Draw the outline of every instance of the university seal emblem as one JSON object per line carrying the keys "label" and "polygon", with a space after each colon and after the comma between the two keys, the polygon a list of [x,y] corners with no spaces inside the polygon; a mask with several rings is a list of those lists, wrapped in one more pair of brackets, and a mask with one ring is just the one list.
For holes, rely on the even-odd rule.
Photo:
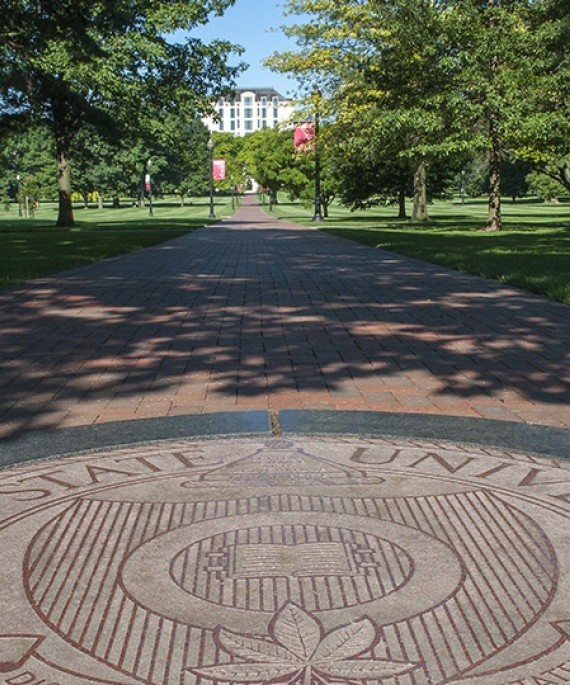
{"label": "university seal emblem", "polygon": [[464,446],[399,440],[294,438],[221,440],[202,442],[182,441],[89,454],[14,468],[0,473],[0,685],[61,685],[82,684],[215,685],[219,683],[286,683],[302,685],[522,685],[570,683],[570,464],[531,456]]}

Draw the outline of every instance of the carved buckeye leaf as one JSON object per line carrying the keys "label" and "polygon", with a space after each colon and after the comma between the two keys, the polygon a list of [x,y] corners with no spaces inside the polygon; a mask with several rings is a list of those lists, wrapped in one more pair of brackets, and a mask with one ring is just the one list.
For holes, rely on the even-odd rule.
{"label": "carved buckeye leaf", "polygon": [[275,616],[268,629],[274,642],[253,635],[241,635],[219,627],[213,636],[220,647],[234,657],[245,660],[245,663],[221,664],[189,669],[195,674],[216,681],[242,683],[269,683],[275,681],[307,685],[352,685],[355,681],[377,679],[404,673],[414,667],[413,663],[371,658],[353,658],[372,648],[376,639],[376,628],[370,619],[363,618],[334,630],[325,636],[321,623],[294,603],[286,603]]}
{"label": "carved buckeye leaf", "polygon": [[375,660],[356,659],[336,662],[314,664],[313,668],[327,675],[339,678],[344,678],[352,680],[356,679],[360,680],[386,677],[401,674],[414,667],[414,664],[405,662],[386,660]]}
{"label": "carved buckeye leaf", "polygon": [[190,669],[196,674],[214,680],[218,680],[227,682],[252,683],[266,682],[282,678],[288,676],[293,676],[303,670],[303,666],[299,664],[293,664],[265,663],[263,664],[242,663],[238,664],[228,664]]}
{"label": "carved buckeye leaf", "polygon": [[292,603],[286,603],[277,615],[273,624],[271,632],[274,638],[297,657],[302,660],[310,659],[319,645],[322,635],[320,624],[301,608]]}
{"label": "carved buckeye leaf", "polygon": [[325,660],[340,661],[360,654],[372,647],[376,639],[376,632],[373,624],[367,617],[338,628],[325,637],[320,644],[314,655],[314,662]]}
{"label": "carved buckeye leaf", "polygon": [[288,650],[272,642],[248,636],[238,634],[228,630],[220,629],[216,633],[215,638],[222,647],[228,652],[233,655],[258,662],[298,662],[295,656]]}

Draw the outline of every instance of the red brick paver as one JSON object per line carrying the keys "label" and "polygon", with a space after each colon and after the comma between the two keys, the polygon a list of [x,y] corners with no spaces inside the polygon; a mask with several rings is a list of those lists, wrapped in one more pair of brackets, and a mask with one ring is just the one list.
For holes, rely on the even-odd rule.
{"label": "red brick paver", "polygon": [[0,418],[2,435],[29,429],[195,413],[255,409],[358,409],[466,416],[570,427],[569,308],[501,285],[386,252],[375,250],[275,219],[263,213],[249,196],[232,219],[149,249],[0,292],[1,347]]}

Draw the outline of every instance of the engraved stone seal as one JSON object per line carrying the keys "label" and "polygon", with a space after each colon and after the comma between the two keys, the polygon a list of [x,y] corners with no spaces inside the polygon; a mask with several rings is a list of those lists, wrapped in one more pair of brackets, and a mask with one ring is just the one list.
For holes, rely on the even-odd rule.
{"label": "engraved stone seal", "polygon": [[0,473],[0,685],[65,685],[89,683],[168,685],[214,685],[218,683],[286,683],[308,685],[443,685],[522,685],[570,683],[570,463],[502,450],[413,440],[304,437],[287,440],[251,438],[203,441],[183,440],[90,453],[12,468]]}

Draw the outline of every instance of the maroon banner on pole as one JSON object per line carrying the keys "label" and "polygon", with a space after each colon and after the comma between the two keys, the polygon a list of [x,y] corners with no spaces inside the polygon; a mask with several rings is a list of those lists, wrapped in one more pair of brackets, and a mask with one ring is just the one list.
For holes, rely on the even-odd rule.
{"label": "maroon banner on pole", "polygon": [[226,180],[226,163],[224,159],[215,159],[212,161],[213,173],[213,179],[219,181]]}
{"label": "maroon banner on pole", "polygon": [[304,122],[295,128],[294,133],[294,144],[295,150],[302,151],[308,151],[312,149],[308,144],[315,139],[315,126],[314,122],[307,121],[309,122]]}

